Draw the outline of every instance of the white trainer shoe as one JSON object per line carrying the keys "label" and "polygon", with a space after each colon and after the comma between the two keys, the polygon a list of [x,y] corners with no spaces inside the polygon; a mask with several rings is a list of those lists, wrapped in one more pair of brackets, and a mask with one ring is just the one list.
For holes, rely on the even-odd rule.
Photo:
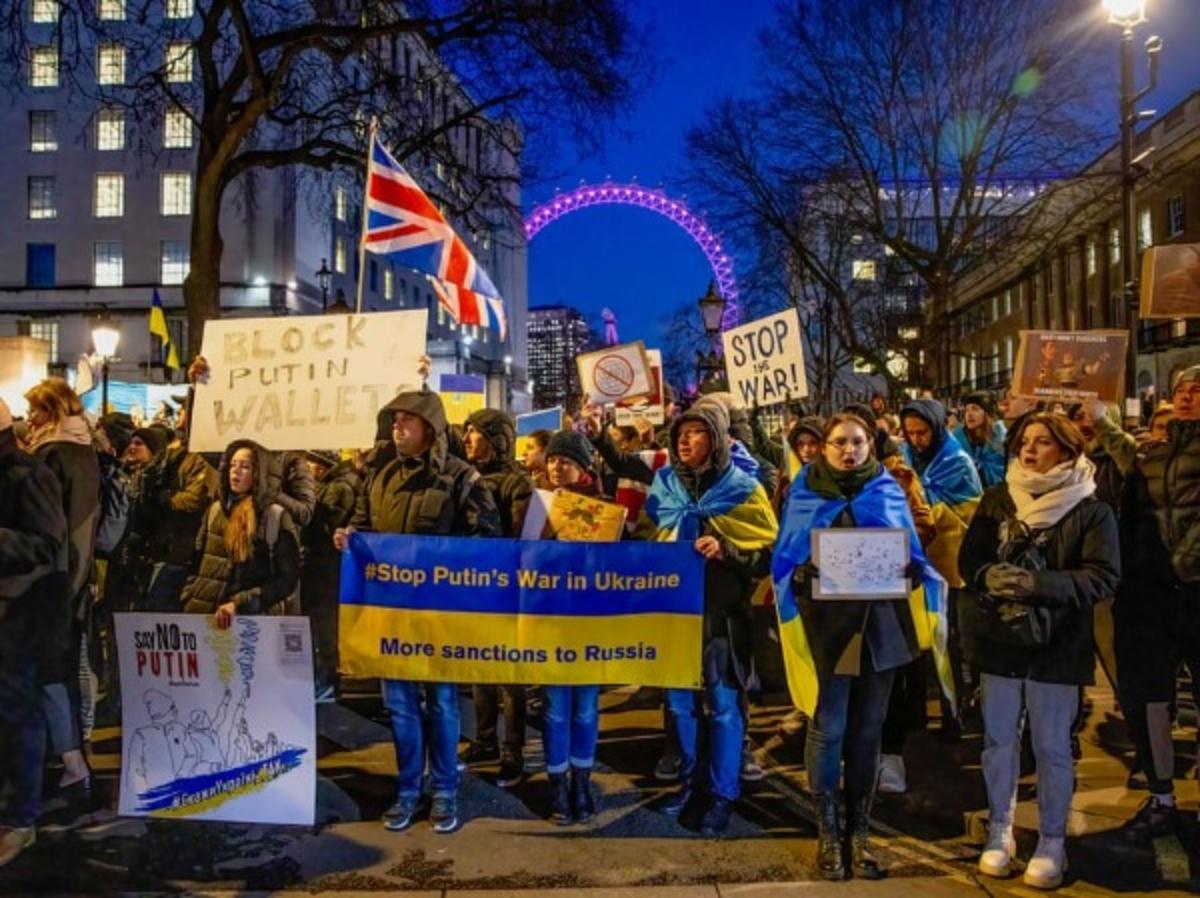
{"label": "white trainer shoe", "polygon": [[1034,854],[1027,865],[1024,876],[1025,884],[1034,888],[1046,890],[1055,889],[1061,884],[1067,865],[1065,851],[1065,839],[1061,837],[1051,837],[1041,836]]}
{"label": "white trainer shoe", "polygon": [[906,772],[903,756],[894,754],[882,754],[880,758],[877,791],[884,794],[903,794],[907,791]]}
{"label": "white trainer shoe", "polygon": [[989,824],[987,842],[979,860],[978,868],[981,874],[996,878],[1005,878],[1010,875],[1012,860],[1016,852],[1016,847],[1011,824],[998,824]]}

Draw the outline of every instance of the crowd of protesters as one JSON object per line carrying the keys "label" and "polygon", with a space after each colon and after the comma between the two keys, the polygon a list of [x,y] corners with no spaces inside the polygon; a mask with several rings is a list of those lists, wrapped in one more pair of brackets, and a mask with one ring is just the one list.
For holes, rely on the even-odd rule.
{"label": "crowd of protesters", "polygon": [[[249,438],[235,439],[218,459],[189,452],[185,419],[141,426],[115,411],[90,420],[65,380],[47,379],[29,391],[23,421],[0,401],[0,867],[34,841],[46,769],[55,769],[61,796],[87,802],[93,780],[87,757],[91,729],[118,698],[108,616],[121,610],[206,614],[221,628],[243,614],[304,613],[313,621],[317,702],[338,694],[337,609],[340,556],[354,531],[489,538],[519,536],[534,489],[564,490],[618,502],[626,509],[625,540],[687,541],[704,560],[702,690],[666,690],[662,703],[666,747],[655,774],[680,783],[658,810],[690,819],[708,836],[726,830],[743,781],[763,775],[747,748],[748,703],[758,687],[756,607],[777,604],[775,641],[799,640],[811,661],[811,707],[801,708],[808,782],[818,807],[818,871],[829,879],[882,877],[887,870],[868,842],[875,793],[906,791],[905,737],[925,724],[932,683],[943,698],[939,733],[952,740],[972,714],[982,721],[989,833],[978,867],[986,876],[1008,876],[1014,860],[1013,817],[1025,723],[1037,762],[1039,841],[1023,876],[1035,888],[1061,883],[1083,693],[1098,664],[1115,687],[1138,760],[1130,781],[1150,795],[1125,832],[1142,844],[1176,828],[1172,724],[1180,666],[1200,672],[1200,365],[1177,373],[1170,396],[1141,427],[1098,400],[1050,408],[1013,395],[966,394],[953,409],[927,396],[892,407],[880,394],[823,418],[793,409],[772,436],[725,393],[704,394],[684,411],[671,404],[665,424],[617,427],[599,407],[584,406],[562,431],[533,433],[519,459],[513,418],[494,409],[475,412],[461,428],[449,426],[441,399],[427,390],[401,393],[379,411],[377,441],[370,451],[269,452]],[[459,828],[457,793],[463,767],[499,762],[498,785],[511,788],[525,777],[526,720],[540,708],[552,821],[586,823],[598,810],[590,778],[597,748],[600,685],[547,686],[536,695],[523,684],[474,687],[475,737],[460,757],[459,685],[386,680],[380,686],[394,736],[398,786],[383,825],[404,831],[426,810],[437,833]],[[899,528],[910,535],[906,576],[914,589],[946,597],[939,609],[905,600],[829,601],[814,595],[813,530],[825,528]]]}

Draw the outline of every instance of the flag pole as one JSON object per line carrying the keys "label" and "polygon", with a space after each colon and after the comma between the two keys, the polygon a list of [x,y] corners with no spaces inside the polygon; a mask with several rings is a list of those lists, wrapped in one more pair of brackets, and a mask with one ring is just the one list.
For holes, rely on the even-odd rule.
{"label": "flag pole", "polygon": [[361,314],[365,276],[366,235],[368,216],[368,196],[367,191],[369,186],[371,155],[372,157],[377,130],[377,119],[372,117],[369,130],[368,149],[364,174],[364,188],[359,245],[358,274],[356,289],[356,299],[355,312]]}

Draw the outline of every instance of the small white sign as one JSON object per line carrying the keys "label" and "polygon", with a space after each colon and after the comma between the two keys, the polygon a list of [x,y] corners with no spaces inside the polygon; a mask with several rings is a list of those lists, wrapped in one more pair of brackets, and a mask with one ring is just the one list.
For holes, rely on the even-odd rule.
{"label": "small white sign", "polygon": [[661,351],[657,349],[647,349],[646,354],[649,361],[654,382],[654,390],[652,395],[637,401],[625,400],[617,403],[615,410],[615,420],[617,425],[623,426],[628,425],[632,426],[636,420],[643,419],[657,426],[665,423],[665,402],[662,377],[662,362]]}
{"label": "small white sign", "polygon": [[630,343],[622,344],[578,356],[576,360],[582,389],[590,401],[603,405],[627,399],[634,399],[650,395],[654,392],[655,384],[646,351],[642,340]]}
{"label": "small white sign", "polygon": [[723,332],[724,356],[730,391],[739,407],[749,408],[780,403],[807,396],[807,388],[799,316],[795,309],[790,309]]}
{"label": "small white sign", "polygon": [[907,573],[909,561],[909,534],[905,529],[877,528],[832,528],[812,530],[812,559],[820,573],[813,587],[813,599],[902,599],[908,596],[910,589]]}

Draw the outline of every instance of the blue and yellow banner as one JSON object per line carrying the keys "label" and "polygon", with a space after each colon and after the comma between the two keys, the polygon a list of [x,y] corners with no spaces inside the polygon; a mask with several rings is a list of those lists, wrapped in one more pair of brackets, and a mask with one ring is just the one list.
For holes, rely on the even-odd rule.
{"label": "blue and yellow banner", "polygon": [[699,689],[702,646],[703,560],[689,543],[590,543],[353,533],[342,561],[339,619],[341,671],[352,676],[467,683],[586,684],[628,684]]}

